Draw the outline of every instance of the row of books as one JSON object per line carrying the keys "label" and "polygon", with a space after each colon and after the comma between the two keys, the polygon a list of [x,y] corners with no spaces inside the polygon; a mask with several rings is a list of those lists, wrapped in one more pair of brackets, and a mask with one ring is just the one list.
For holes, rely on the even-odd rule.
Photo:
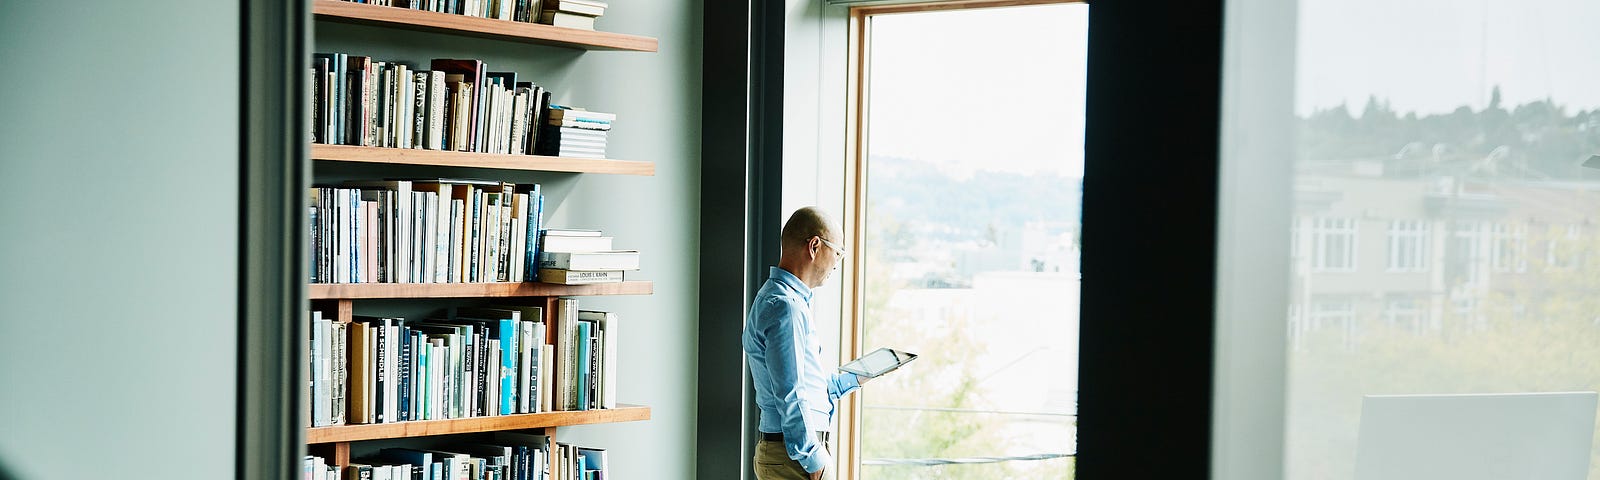
{"label": "row of books", "polygon": [[437,449],[383,448],[376,455],[352,460],[351,464],[341,469],[319,456],[304,456],[302,475],[303,480],[601,480],[608,478],[609,462],[606,450],[550,441],[549,436],[514,432],[497,432],[483,442],[451,445]]}
{"label": "row of books", "polygon": [[427,179],[346,182],[338,186],[322,186],[310,188],[310,281],[314,283],[425,283],[533,281],[537,274],[537,234],[541,225],[543,198],[540,185],[457,179]]}
{"label": "row of books", "polygon": [[[484,62],[471,59],[434,59],[427,71],[403,62],[374,61],[371,57],[334,53],[315,53],[310,71],[312,87],[312,138],[315,143],[410,149],[423,149],[524,155],[528,154],[559,155],[564,151],[603,158],[605,138],[616,115],[550,104],[550,92],[531,82],[518,81],[516,72],[490,72]],[[555,135],[570,132],[567,143],[554,138],[540,140],[541,135]]]}
{"label": "row of books", "polygon": [[354,316],[350,322],[340,322],[318,311],[310,311],[309,386],[305,396],[310,408],[310,427],[495,416],[542,412],[615,408],[619,316],[611,312],[579,310],[576,298],[561,298],[552,319],[555,328],[547,331],[543,307],[512,306],[479,308],[453,308],[440,317],[417,322],[394,317]]}
{"label": "row of books", "polygon": [[402,148],[521,154],[531,153],[536,129],[549,102],[549,92],[530,82],[518,82],[515,72],[489,72],[483,61],[468,59],[432,59],[429,71],[407,63],[376,61],[370,57],[335,53],[316,53],[312,62],[312,136],[315,143]]}
{"label": "row of books", "polygon": [[626,271],[640,269],[640,256],[637,250],[615,250],[613,244],[613,237],[603,235],[600,230],[560,229],[548,229],[540,233],[539,246],[541,254],[541,266],[538,276],[540,282],[573,285],[623,282]]}
{"label": "row of books", "polygon": [[[570,28],[594,29],[594,19],[602,15],[608,6],[605,2],[593,0],[365,0],[347,0],[356,2],[478,17],[530,23],[541,23]],[[566,17],[584,17],[577,19]]]}

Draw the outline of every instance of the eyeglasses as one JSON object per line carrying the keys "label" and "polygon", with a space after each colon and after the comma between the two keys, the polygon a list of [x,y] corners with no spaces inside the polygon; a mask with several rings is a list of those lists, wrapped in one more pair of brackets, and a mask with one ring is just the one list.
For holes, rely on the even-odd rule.
{"label": "eyeglasses", "polygon": [[836,258],[840,258],[844,257],[847,252],[843,247],[839,245],[829,241],[824,238],[820,236],[816,236],[817,239],[834,250],[836,254]]}

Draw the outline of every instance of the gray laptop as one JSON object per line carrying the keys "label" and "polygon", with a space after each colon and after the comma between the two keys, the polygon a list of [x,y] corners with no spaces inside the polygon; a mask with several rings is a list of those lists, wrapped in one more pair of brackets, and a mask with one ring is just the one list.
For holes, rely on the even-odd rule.
{"label": "gray laptop", "polygon": [[1588,474],[1598,395],[1594,392],[1563,392],[1551,393],[1366,396],[1363,401],[1357,449],[1355,480],[1507,480],[1516,479],[1559,480],[1585,480]]}

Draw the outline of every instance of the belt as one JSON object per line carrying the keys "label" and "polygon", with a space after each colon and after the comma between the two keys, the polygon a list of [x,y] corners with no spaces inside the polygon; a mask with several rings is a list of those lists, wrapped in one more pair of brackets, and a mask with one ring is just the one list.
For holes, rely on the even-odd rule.
{"label": "belt", "polygon": [[[777,433],[769,432],[761,432],[763,440],[783,442],[784,440],[784,436],[781,432]],[[818,431],[814,432],[821,443],[827,443],[828,441],[830,432],[824,431]]]}

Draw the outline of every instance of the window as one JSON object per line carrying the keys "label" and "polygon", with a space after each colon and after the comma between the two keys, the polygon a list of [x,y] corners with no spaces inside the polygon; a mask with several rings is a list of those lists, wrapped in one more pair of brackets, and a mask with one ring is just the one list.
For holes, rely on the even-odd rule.
{"label": "window", "polygon": [[1484,277],[1483,269],[1486,268],[1482,246],[1486,243],[1484,239],[1487,228],[1481,221],[1458,221],[1453,223],[1448,253],[1449,271],[1448,277],[1457,283],[1465,285],[1478,285]]}
{"label": "window", "polygon": [[1385,323],[1390,327],[1416,334],[1422,334],[1431,327],[1428,323],[1428,313],[1424,302],[1412,297],[1402,296],[1387,300],[1383,316]]}
{"label": "window", "polygon": [[1526,225],[1520,224],[1494,224],[1492,231],[1493,238],[1491,256],[1493,269],[1497,272],[1526,272]]}
{"label": "window", "polygon": [[1312,333],[1330,332],[1340,346],[1348,348],[1354,344],[1356,329],[1356,318],[1353,303],[1348,298],[1326,298],[1314,300],[1311,305],[1308,330]]}
{"label": "window", "polygon": [[1429,249],[1428,250],[1430,226],[1425,221],[1417,220],[1396,220],[1391,222],[1388,233],[1388,271],[1397,273],[1406,272],[1427,272]]}
{"label": "window", "polygon": [[1356,220],[1348,218],[1317,218],[1312,220],[1312,272],[1351,272],[1355,270],[1356,260]]}
{"label": "window", "polygon": [[1552,269],[1564,269],[1569,270],[1581,266],[1582,258],[1576,253],[1583,247],[1579,242],[1581,236],[1582,226],[1573,224],[1550,228],[1546,242],[1546,266]]}
{"label": "window", "polygon": [[[1310,235],[1308,273],[1292,272],[1289,292],[1271,301],[1303,306],[1287,312],[1286,365],[1282,457],[1268,463],[1286,480],[1324,480],[1362,478],[1474,478],[1495,467],[1529,472],[1548,465],[1564,473],[1523,473],[1523,477],[1600,479],[1600,451],[1590,447],[1597,430],[1593,403],[1570,413],[1522,402],[1556,392],[1600,391],[1600,331],[1595,298],[1600,289],[1600,246],[1589,230],[1600,214],[1600,170],[1581,165],[1600,137],[1600,91],[1563,80],[1600,74],[1600,56],[1590,55],[1600,4],[1548,0],[1399,3],[1376,0],[1297,0],[1292,6],[1293,26],[1256,22],[1240,30],[1283,27],[1296,43],[1282,78],[1293,76],[1293,119],[1280,131],[1250,131],[1250,140],[1291,137],[1292,166],[1276,182],[1294,191],[1291,218],[1313,218],[1300,233]],[[1374,415],[1373,397],[1398,394],[1418,400],[1423,413],[1457,411],[1475,395],[1529,394],[1471,414],[1473,418],[1423,421]],[[1518,418],[1518,428],[1540,421],[1565,427],[1484,433],[1438,426],[1487,425],[1482,418]],[[1537,446],[1538,454],[1565,451],[1559,460],[1507,451],[1461,453],[1498,442]],[[1258,94],[1248,91],[1224,94],[1254,109]],[[1251,205],[1225,212],[1238,219],[1256,212]],[[1219,326],[1265,325],[1218,317]],[[1259,421],[1277,420],[1277,410],[1264,409]],[[1359,229],[1369,226],[1385,234],[1361,236]],[[1393,441],[1397,431],[1405,431],[1405,445]],[[1225,53],[1255,50],[1234,44]],[[1292,236],[1286,224],[1276,234]],[[1423,451],[1452,452],[1453,458]]]}
{"label": "window", "polygon": [[859,7],[852,10],[866,76],[854,89],[860,117],[853,192],[864,192],[847,200],[847,232],[859,271],[847,272],[853,283],[845,303],[859,309],[845,316],[843,352],[863,352],[886,346],[922,354],[917,362],[872,383],[842,404],[840,479],[915,479],[1072,478],[1075,449],[1080,226],[1087,4],[1063,4],[974,9],[969,6]]}

